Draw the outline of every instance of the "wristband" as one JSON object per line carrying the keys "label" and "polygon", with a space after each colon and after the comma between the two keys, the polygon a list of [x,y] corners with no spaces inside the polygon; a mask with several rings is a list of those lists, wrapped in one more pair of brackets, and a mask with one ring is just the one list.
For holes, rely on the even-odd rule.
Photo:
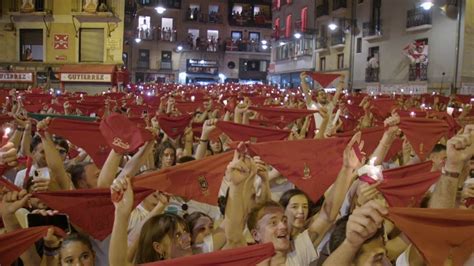
{"label": "wristband", "polygon": [[447,171],[443,166],[442,171],[442,175],[447,176],[453,178],[458,178],[460,177],[460,173],[456,172],[453,172]]}

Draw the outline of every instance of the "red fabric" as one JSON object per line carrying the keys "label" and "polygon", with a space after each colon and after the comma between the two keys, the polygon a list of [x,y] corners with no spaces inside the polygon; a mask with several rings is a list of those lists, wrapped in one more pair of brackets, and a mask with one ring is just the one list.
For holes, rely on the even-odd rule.
{"label": "red fabric", "polygon": [[389,214],[388,218],[405,234],[421,253],[429,265],[443,265],[446,259],[451,256],[453,261],[452,265],[463,265],[474,250],[474,210],[452,209],[430,209],[408,208],[389,208]]}
{"label": "red fabric", "polygon": [[[0,265],[10,265],[24,252],[33,245],[37,241],[45,237],[50,226],[41,226],[39,227],[35,227],[15,230],[15,231],[3,234],[0,234]],[[66,236],[64,232],[60,228],[55,228],[56,234],[60,236]]]}
{"label": "red fabric", "polygon": [[105,119],[101,121],[100,126],[100,130],[105,139],[111,148],[118,153],[123,154],[128,152],[132,152],[136,150],[146,142],[154,138],[151,132],[142,128],[138,128],[136,124],[121,114],[113,113]]}
{"label": "red fabric", "polygon": [[2,185],[6,188],[11,191],[21,191],[21,188],[20,188],[13,183],[6,179],[2,177],[0,177],[0,185]]}
{"label": "red fabric", "polygon": [[287,108],[282,108],[262,107],[251,107],[248,109],[256,111],[261,115],[266,118],[273,121],[278,121],[282,122],[287,125],[298,119],[303,118],[318,111],[315,110],[299,109]]}
{"label": "red fabric", "polygon": [[[70,221],[85,231],[96,239],[103,240],[111,233],[114,219],[114,206],[112,202],[109,188],[102,188],[98,189],[85,189],[77,190],[34,193],[34,195],[51,208],[69,215]],[[150,189],[142,188],[134,186],[134,206],[138,205],[145,198],[154,191]]]}
{"label": "red fabric", "polygon": [[69,140],[75,145],[84,149],[93,160],[96,165],[100,168],[103,166],[111,149],[108,145],[107,142],[101,133],[99,127],[100,124],[96,122],[89,122],[56,118],[51,120],[51,122],[47,129],[48,132],[61,136]]}
{"label": "red fabric", "polygon": [[272,242],[265,244],[253,245],[245,247],[230,249],[217,251],[210,253],[201,254],[168,260],[144,264],[140,265],[153,266],[163,266],[167,265],[178,266],[187,266],[191,265],[200,266],[232,266],[255,265],[273,256],[275,252]]}
{"label": "red fabric", "polygon": [[449,127],[449,131],[448,136],[450,138],[457,134],[457,133],[461,128],[461,127],[456,121],[453,117],[445,112],[430,111],[429,114],[430,117],[432,117],[446,121]]}
{"label": "red fabric", "polygon": [[207,157],[203,159],[189,162],[184,164],[178,165],[158,171],[145,174],[134,178],[134,184],[138,186],[166,192],[186,198],[214,205],[217,205],[218,194],[228,163],[233,159],[233,151]]}
{"label": "red fabric", "polygon": [[391,115],[392,110],[396,107],[396,100],[388,98],[380,98],[376,99],[372,99],[371,102],[372,106],[373,104],[373,108],[371,110],[374,115],[378,120],[382,120],[382,121]]}
{"label": "red fabric", "polygon": [[288,137],[290,133],[288,130],[274,129],[263,127],[247,125],[232,123],[233,122],[218,121],[216,126],[232,139],[234,141],[241,141],[262,142],[269,141],[282,140]]}
{"label": "red fabric", "polygon": [[448,135],[449,127],[445,121],[432,119],[422,118],[403,118],[402,116],[399,126],[407,138],[413,148],[421,160],[423,162],[431,152],[436,143],[444,136]]}
{"label": "red fabric", "polygon": [[430,172],[430,171],[432,167],[432,161],[428,161],[424,162],[400,167],[382,171],[384,179],[398,179],[420,174]]}
{"label": "red fabric", "polygon": [[291,141],[268,142],[249,145],[249,150],[261,157],[262,160],[276,168],[279,172],[293,183],[300,189],[309,195],[312,200],[317,201],[324,193],[330,185],[334,183],[342,165],[343,153],[348,141],[346,138],[329,138],[325,139],[310,139]]}
{"label": "red fabric", "polygon": [[409,178],[388,179],[384,179],[383,183],[376,188],[384,195],[384,196],[390,207],[419,207],[421,201],[427,190],[438,180],[440,176],[440,172],[428,172],[415,175],[410,175]]}
{"label": "red fabric", "polygon": [[199,108],[201,108],[202,111],[203,103],[203,102],[201,99],[200,101],[188,102],[176,102],[176,107],[180,112],[184,114],[193,113]]}
{"label": "red fabric", "polygon": [[134,178],[134,184],[137,186],[150,188],[156,190],[162,191],[186,198],[214,205],[217,205],[217,199],[219,191],[227,166],[233,157],[233,152],[228,152],[217,155],[210,156],[200,160],[194,161],[153,172],[138,176]]}
{"label": "red fabric", "polygon": [[93,113],[98,113],[100,109],[104,107],[104,103],[103,101],[99,103],[88,103],[84,102],[78,103],[72,103],[71,105],[73,109],[71,110],[79,109],[83,114],[88,116],[89,115]]}
{"label": "red fabric", "polygon": [[8,122],[12,122],[10,121],[14,120],[14,118],[7,114],[0,114],[0,125],[2,125]]}
{"label": "red fabric", "polygon": [[424,118],[427,116],[427,112],[419,109],[411,109],[407,110],[399,110],[396,112],[400,115],[399,116],[403,118],[410,117],[411,117],[413,114],[415,118]]}
{"label": "red fabric", "polygon": [[317,82],[324,88],[328,87],[329,83],[330,84],[341,75],[339,74],[329,74],[314,72],[307,72],[312,78],[313,80]]}
{"label": "red fabric", "polygon": [[184,133],[186,127],[189,126],[192,119],[192,115],[184,115],[176,117],[172,117],[161,115],[159,116],[158,117],[158,121],[160,126],[163,130],[170,138],[174,139]]}
{"label": "red fabric", "polygon": [[[379,143],[383,136],[385,129],[382,125],[378,127],[367,128],[361,130],[362,133],[361,140],[364,141],[364,146],[362,150],[368,156],[372,155]],[[395,140],[387,154],[384,159],[389,159],[393,157],[397,152],[401,150],[402,146],[402,142],[398,140]],[[351,137],[357,132],[347,132],[343,133],[336,134],[336,136],[341,137]]]}

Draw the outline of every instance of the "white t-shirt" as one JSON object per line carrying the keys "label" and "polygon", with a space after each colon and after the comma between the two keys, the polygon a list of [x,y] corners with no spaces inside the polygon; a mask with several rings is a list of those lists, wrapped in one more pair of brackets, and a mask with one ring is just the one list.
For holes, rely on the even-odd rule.
{"label": "white t-shirt", "polygon": [[[15,179],[14,184],[19,187],[23,187],[24,183],[25,175],[26,175],[26,171],[27,169],[25,168],[17,173]],[[30,171],[29,175],[31,176],[33,173],[37,168],[35,165],[32,165]]]}
{"label": "white t-shirt", "polygon": [[289,266],[298,266],[309,265],[311,262],[316,260],[319,256],[314,247],[310,237],[307,229],[305,231],[298,235],[293,242],[294,247],[292,251],[287,254],[286,265]]}
{"label": "white t-shirt", "polygon": [[[410,266],[409,261],[410,253],[412,249],[412,246],[411,243],[403,253],[399,255],[396,261],[396,266]],[[471,255],[468,259],[463,265],[464,266],[473,266],[474,264],[474,253],[471,253]]]}

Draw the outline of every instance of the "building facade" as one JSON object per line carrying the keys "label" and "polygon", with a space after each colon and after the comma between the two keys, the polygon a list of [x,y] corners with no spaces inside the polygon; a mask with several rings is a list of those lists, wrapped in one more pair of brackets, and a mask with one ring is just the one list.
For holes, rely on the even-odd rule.
{"label": "building facade", "polygon": [[[122,58],[122,52],[124,17],[124,2],[120,0],[95,1],[91,0],[73,0],[69,1],[55,0],[12,0],[1,2],[0,33],[0,42],[3,48],[0,54],[0,87],[14,87],[23,88],[30,86],[61,87],[75,89],[81,89],[90,88],[92,92],[121,83],[120,67],[123,63]],[[81,68],[74,65],[86,65],[90,67]]]}
{"label": "building facade", "polygon": [[467,56],[472,54],[472,42],[470,47],[464,45],[466,38],[471,38],[467,33],[472,27],[472,18],[468,17],[467,12],[472,12],[474,5],[472,1],[457,0],[451,1],[434,1],[431,8],[422,8],[419,1],[407,0],[392,1],[386,0],[364,0],[359,2],[355,7],[355,12],[359,29],[353,49],[354,60],[353,73],[353,87],[357,88],[388,92],[397,91],[401,88],[408,88],[407,92],[417,93],[433,89],[447,93],[454,87],[460,88],[465,83],[472,82],[472,67]]}
{"label": "building facade", "polygon": [[[135,82],[165,82],[198,83],[235,81],[266,81],[270,57],[269,43],[271,38],[271,1],[257,1],[239,0],[235,1],[207,0],[159,1],[143,0],[138,1],[127,1],[126,14],[127,27],[125,31],[124,46],[124,57]],[[159,14],[155,8],[159,6],[167,10]]]}
{"label": "building facade", "polygon": [[[411,0],[319,0],[309,2],[303,1],[275,0],[273,20],[274,37],[270,73],[272,83],[294,87],[299,85],[299,72],[309,70],[330,73],[344,73],[349,88],[377,91],[396,91],[405,88],[414,93],[435,89],[446,90],[451,88],[474,87],[473,63],[471,59],[473,54],[474,10],[474,2],[463,0],[425,1]],[[297,33],[305,32],[300,23],[311,25],[302,36]],[[307,19],[304,10],[307,6],[309,13],[308,17],[314,17],[314,21]],[[433,4],[424,8],[421,4],[428,2]],[[306,47],[302,42],[309,43]]]}

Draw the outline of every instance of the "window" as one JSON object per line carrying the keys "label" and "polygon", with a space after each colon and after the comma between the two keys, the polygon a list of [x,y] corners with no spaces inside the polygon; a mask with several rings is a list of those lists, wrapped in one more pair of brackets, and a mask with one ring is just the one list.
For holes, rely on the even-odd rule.
{"label": "window", "polygon": [[326,58],[324,57],[320,57],[320,62],[319,67],[320,65],[320,71],[325,71],[326,69]]}
{"label": "window", "polygon": [[344,67],[344,54],[338,54],[337,61],[337,68],[339,69],[343,69]]}
{"label": "window", "polygon": [[43,29],[20,29],[20,61],[44,61],[43,46]]}
{"label": "window", "polygon": [[357,53],[361,53],[362,51],[362,39],[360,36],[358,39],[357,37],[356,52]]}
{"label": "window", "polygon": [[148,49],[139,49],[138,67],[139,68],[149,68],[149,55],[150,53]]}
{"label": "window", "polygon": [[305,32],[306,31],[308,22],[307,23],[308,17],[307,18],[308,12],[308,7],[304,7],[301,11],[301,32]]}
{"label": "window", "polygon": [[237,41],[242,39],[242,31],[232,31],[231,33],[231,37],[233,41]]}
{"label": "window", "polygon": [[199,29],[188,29],[188,35],[191,40],[192,38],[192,46],[190,42],[189,44],[190,46],[195,47],[196,45],[196,40],[199,36],[200,32]]}
{"label": "window", "polygon": [[208,40],[217,40],[219,38],[219,34],[218,30],[208,30],[207,32],[207,36]]}
{"label": "window", "polygon": [[260,40],[260,33],[258,32],[249,32],[249,39],[250,41],[254,41],[258,43]]}
{"label": "window", "polygon": [[219,6],[217,5],[209,5],[209,14],[215,13],[219,13]]}
{"label": "window", "polygon": [[99,29],[89,28],[84,28],[80,30],[80,49],[79,62],[103,62],[104,58],[104,29],[100,28]]}
{"label": "window", "polygon": [[161,25],[162,29],[172,29],[174,28],[173,23],[173,18],[162,18],[161,21]]}
{"label": "window", "polygon": [[139,16],[138,23],[138,29],[142,30],[146,30],[150,29],[151,20],[150,16]]}
{"label": "window", "polygon": [[288,39],[291,36],[292,32],[292,16],[291,14],[287,16],[286,21],[286,28],[285,35]]}

